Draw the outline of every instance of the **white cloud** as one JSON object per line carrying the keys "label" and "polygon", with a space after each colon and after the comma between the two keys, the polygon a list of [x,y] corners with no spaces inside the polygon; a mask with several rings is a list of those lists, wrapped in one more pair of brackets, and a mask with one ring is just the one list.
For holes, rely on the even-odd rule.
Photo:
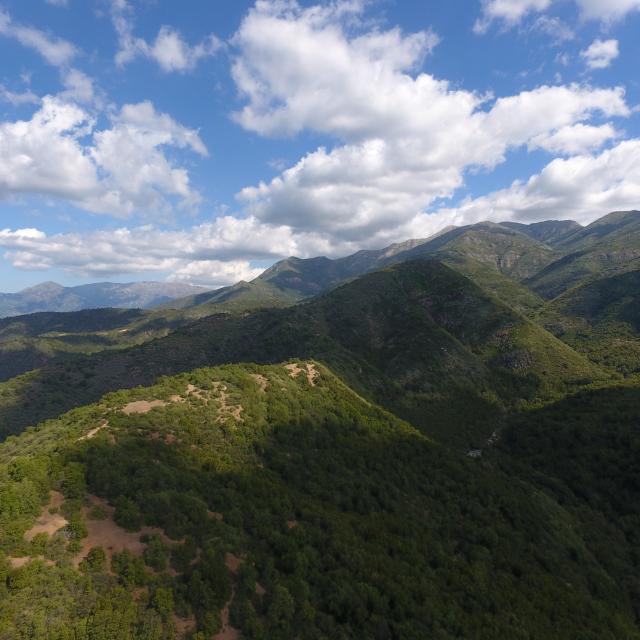
{"label": "white cloud", "polygon": [[17,268],[28,270],[44,270],[55,267],[83,277],[103,277],[109,275],[139,272],[170,274],[170,279],[223,287],[239,280],[255,278],[261,270],[251,265],[251,260],[266,260],[293,254],[308,256],[315,255],[324,248],[322,240],[301,235],[294,239],[290,229],[282,226],[268,226],[252,218],[238,218],[223,215],[212,222],[198,225],[186,230],[176,231],[161,230],[152,226],[95,231],[84,234],[73,233],[48,235],[36,229],[0,230],[0,247],[5,248],[5,257]]}
{"label": "white cloud", "polygon": [[482,0],[482,17],[478,19],[474,25],[474,32],[484,34],[493,21],[502,21],[508,26],[513,26],[517,24],[527,15],[534,12],[541,12],[547,9],[551,4],[552,0]]}
{"label": "white cloud", "polygon": [[614,59],[618,58],[619,52],[619,44],[617,40],[611,39],[605,41],[597,39],[585,50],[581,51],[580,55],[584,58],[585,62],[590,69],[603,69],[609,67]]}
{"label": "white cloud", "polygon": [[62,102],[50,97],[44,97],[41,108],[33,115],[32,120],[0,123],[0,196],[9,194],[32,193],[81,200],[99,189],[95,166],[83,149],[80,140],[92,124],[87,114],[77,106]]}
{"label": "white cloud", "polygon": [[180,147],[188,147],[201,156],[208,156],[208,151],[197,132],[178,123],[167,114],[158,113],[150,101],[145,101],[140,103],[124,105],[116,119],[119,123],[123,123],[161,136],[166,143],[171,142]]}
{"label": "white cloud", "polygon": [[47,96],[30,120],[0,123],[0,197],[23,194],[36,194],[69,200],[76,206],[90,211],[118,216],[166,211],[169,204],[166,197],[175,197],[180,204],[188,206],[199,201],[198,193],[191,188],[187,170],[172,165],[161,150],[165,146],[188,147],[202,155],[207,152],[197,133],[178,124],[166,114],[158,113],[148,101],[137,105],[126,105],[114,116],[111,128],[97,129],[95,121],[83,108],[60,97]]}
{"label": "white cloud", "polygon": [[135,36],[133,30],[132,9],[127,0],[111,0],[111,9],[112,21],[118,35],[119,47],[115,57],[116,63],[122,66],[141,56],[154,60],[164,72],[184,72],[193,70],[202,59],[216,54],[223,46],[223,42],[212,33],[199,43],[192,46],[185,42],[179,32],[170,26],[162,26],[159,31],[154,41],[150,43],[143,39]]}
{"label": "white cloud", "polygon": [[[321,233],[334,242],[361,243],[370,247],[394,235],[437,199],[451,196],[464,182],[464,172],[474,167],[491,169],[504,160],[509,149],[527,145],[562,148],[564,153],[578,147],[578,138],[582,137],[580,149],[596,145],[594,132],[566,129],[597,116],[626,116],[629,112],[622,89],[594,89],[583,85],[546,87],[494,100],[456,88],[427,74],[414,72],[421,59],[431,50],[435,39],[427,32],[405,36],[400,31],[355,33],[316,8],[302,9],[297,4],[262,1],[247,15],[233,41],[239,52],[233,68],[234,79],[248,104],[234,117],[246,128],[264,135],[291,134],[308,129],[340,139],[344,144],[331,149],[321,148],[311,152],[271,181],[243,189],[238,196],[248,212],[265,223],[289,225],[295,233]],[[600,138],[609,130],[599,130]]]}
{"label": "white cloud", "polygon": [[67,7],[68,5],[68,0],[45,0],[47,4],[48,4],[59,7]]}
{"label": "white cloud", "polygon": [[259,276],[265,269],[252,267],[247,260],[236,260],[225,262],[217,260],[207,260],[187,263],[176,268],[168,280],[174,282],[182,282],[213,287],[222,287],[242,281],[249,281]]}
{"label": "white cloud", "polygon": [[558,17],[552,17],[544,15],[537,18],[531,27],[533,31],[539,32],[548,35],[556,45],[566,41],[572,40],[576,37],[574,31]]}
{"label": "white cloud", "polygon": [[584,18],[598,20],[606,22],[612,22],[622,20],[629,13],[640,10],[640,0],[576,0]]}
{"label": "white cloud", "polygon": [[511,220],[530,222],[552,219],[573,219],[586,225],[610,211],[637,209],[640,198],[640,139],[635,138],[621,142],[614,147],[603,151],[598,155],[578,155],[564,159],[554,159],[538,174],[531,177],[525,182],[516,181],[510,187],[475,199],[470,199],[454,209],[441,209],[431,214],[421,214],[412,221],[414,232],[423,233],[427,230],[436,230],[451,224],[468,224],[484,220]]}
{"label": "white cloud", "polygon": [[[319,255],[344,255],[360,248],[360,244],[344,241],[337,245],[330,236],[316,232],[296,232],[285,225],[267,224],[255,218],[224,216],[182,231],[165,231],[152,226],[95,231],[84,234],[75,233],[48,235],[37,229],[0,230],[0,246],[13,267],[29,270],[45,270],[56,267],[78,276],[95,278],[128,273],[168,273],[171,280],[214,286],[222,286],[255,277],[261,270],[251,265],[253,260],[263,261],[289,255],[308,257]],[[391,242],[412,237],[426,237],[449,225],[467,225],[484,220],[532,222],[549,219],[573,219],[586,224],[610,211],[636,208],[640,197],[640,138],[621,142],[597,155],[578,155],[563,159],[555,159],[525,182],[516,181],[509,187],[475,199],[468,199],[455,208],[440,208],[431,213],[419,212],[395,228],[381,230],[368,245],[381,247]]]}
{"label": "white cloud", "polygon": [[[482,13],[474,25],[474,31],[481,34],[486,32],[490,25],[496,21],[501,22],[505,28],[513,27],[521,23],[529,14],[545,12],[553,4],[559,0],[482,0]],[[574,0],[584,20],[595,20],[607,23],[619,21],[625,18],[629,13],[640,10],[640,0]]]}
{"label": "white cloud", "polygon": [[15,92],[8,89],[0,83],[0,100],[11,104],[15,106],[18,106],[26,104],[39,104],[40,98],[34,92],[29,89],[21,92]]}
{"label": "white cloud", "polygon": [[162,26],[154,42],[149,51],[149,55],[156,61],[165,72],[192,70],[202,58],[214,55],[222,46],[221,42],[215,35],[210,35],[200,43],[192,47],[185,43],[178,32],[170,27]]}
{"label": "white cloud", "polygon": [[34,49],[51,65],[59,67],[69,64],[78,53],[77,48],[71,43],[65,40],[48,34],[38,29],[13,22],[8,13],[0,9],[0,35],[15,39],[24,46]]}
{"label": "white cloud", "polygon": [[600,148],[608,141],[621,136],[610,123],[599,126],[595,126],[579,123],[574,125],[568,125],[550,133],[543,134],[532,139],[528,145],[530,149],[543,149],[555,154],[572,155],[586,153]]}
{"label": "white cloud", "polygon": [[65,88],[60,97],[64,99],[76,101],[88,104],[94,101],[95,95],[94,80],[78,69],[70,68],[62,71],[62,81]]}

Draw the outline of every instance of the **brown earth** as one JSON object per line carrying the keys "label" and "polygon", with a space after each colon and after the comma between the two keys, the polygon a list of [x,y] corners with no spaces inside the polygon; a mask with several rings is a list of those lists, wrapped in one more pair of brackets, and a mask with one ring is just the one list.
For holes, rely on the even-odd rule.
{"label": "brown earth", "polygon": [[259,386],[262,393],[265,393],[268,387],[268,380],[264,375],[258,374],[250,374],[251,377],[256,381]]}
{"label": "brown earth", "polygon": [[21,557],[12,557],[8,558],[9,563],[12,569],[16,569],[24,566],[33,560],[42,560],[48,566],[55,566],[55,562],[52,560],[46,559],[42,556],[33,557],[27,556]]}
{"label": "brown earth", "polygon": [[306,369],[301,368],[298,364],[294,363],[290,364],[284,365],[289,372],[290,377],[297,378],[299,374],[306,374],[307,380],[310,386],[315,386],[316,383],[315,380],[319,374],[315,367],[313,363],[306,363]]}
{"label": "brown earth", "polygon": [[196,620],[194,616],[191,616],[187,618],[181,618],[174,614],[173,617],[174,626],[176,631],[176,637],[180,638],[184,638],[191,632],[195,630],[196,626]]}
{"label": "brown earth", "polygon": [[155,407],[163,407],[167,405],[167,402],[160,400],[153,400],[151,401],[141,400],[129,403],[122,408],[123,413],[127,415],[138,414],[145,414]]}
{"label": "brown earth", "polygon": [[[144,527],[136,532],[128,532],[115,523],[113,519],[115,508],[96,496],[89,496],[90,505],[83,508],[83,515],[88,532],[87,537],[82,540],[82,548],[74,559],[74,564],[76,568],[87,555],[91,548],[100,546],[104,549],[110,564],[113,554],[127,549],[136,556],[141,556],[147,544],[140,541],[140,537],[144,535],[159,535],[167,546],[182,541],[174,541],[167,537],[162,529],[154,527]],[[106,519],[94,520],[89,517],[91,510],[97,506],[101,508],[107,513]]]}

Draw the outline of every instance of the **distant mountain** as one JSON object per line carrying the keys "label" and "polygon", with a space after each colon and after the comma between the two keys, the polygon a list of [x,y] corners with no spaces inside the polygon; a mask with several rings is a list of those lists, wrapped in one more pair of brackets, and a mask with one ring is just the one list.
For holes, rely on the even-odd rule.
{"label": "distant mountain", "polygon": [[[426,239],[413,239],[377,250],[362,250],[346,257],[335,259],[320,257],[305,259],[290,257],[276,263],[251,282],[244,282],[209,293],[166,303],[163,308],[186,308],[197,305],[212,305],[223,311],[238,311],[269,307],[282,307],[319,294],[349,280],[380,268],[408,260],[426,257],[436,257],[496,293],[516,301],[516,307],[525,309],[539,307],[542,302],[536,294],[517,284],[516,280],[532,275],[558,257],[555,250],[528,234],[501,224],[485,222],[459,228],[449,227]],[[559,227],[566,228],[566,223],[559,223]]]}
{"label": "distant mountain", "polygon": [[640,269],[640,210],[639,211],[615,212],[601,218],[584,228],[568,236],[556,245],[556,249],[560,253],[559,258],[523,282],[545,298],[552,299],[574,286],[592,281],[602,277]]}
{"label": "distant mountain", "polygon": [[14,316],[37,312],[54,311],[58,312],[111,307],[122,308],[149,308],[173,299],[204,292],[205,288],[178,283],[155,282],[115,283],[99,283],[68,287],[64,287],[54,282],[46,282],[15,293],[0,293],[0,317]]}
{"label": "distant mountain", "polygon": [[553,220],[527,224],[512,222],[502,222],[501,225],[521,232],[536,240],[549,244],[553,246],[573,234],[582,229],[582,226],[576,222],[571,220]]}
{"label": "distant mountain", "polygon": [[428,239],[414,239],[378,250],[364,250],[337,260],[321,257],[306,259],[291,257],[276,263],[253,281],[167,304],[165,308],[185,308],[201,305],[209,305],[202,315],[220,311],[245,311],[269,307],[283,307],[319,294],[349,280],[389,265],[413,259],[434,258],[454,268],[516,309],[529,313],[542,307],[545,299],[552,299],[572,287],[616,274],[640,269],[640,211],[613,212],[585,227],[568,220],[548,221],[530,224],[482,222],[457,228],[449,228]]}

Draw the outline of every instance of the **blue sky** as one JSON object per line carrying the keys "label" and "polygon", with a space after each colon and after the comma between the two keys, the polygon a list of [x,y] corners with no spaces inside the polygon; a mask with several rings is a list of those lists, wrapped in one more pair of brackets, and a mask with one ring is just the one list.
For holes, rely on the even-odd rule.
{"label": "blue sky", "polygon": [[337,0],[322,3],[273,0],[234,2],[139,0],[0,0],[0,291],[14,291],[48,279],[68,285],[93,281],[172,280],[216,286],[254,277],[266,266],[285,255],[344,255],[364,247],[378,247],[411,237],[425,237],[450,224],[466,224],[485,219],[530,221],[571,218],[585,224],[615,209],[637,208],[640,200],[640,37],[640,0],[459,0],[452,2],[393,0]]}

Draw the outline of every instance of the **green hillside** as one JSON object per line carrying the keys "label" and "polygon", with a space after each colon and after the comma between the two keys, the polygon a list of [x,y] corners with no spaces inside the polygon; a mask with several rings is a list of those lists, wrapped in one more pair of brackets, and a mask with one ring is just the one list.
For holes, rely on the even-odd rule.
{"label": "green hillside", "polygon": [[549,303],[541,315],[541,320],[547,328],[568,344],[597,363],[625,374],[640,373],[640,270],[602,278],[591,283],[570,289]]}
{"label": "green hillside", "polygon": [[553,249],[521,232],[495,223],[484,222],[455,229],[439,237],[404,254],[401,258],[408,259],[430,254],[451,254],[455,256],[463,255],[468,259],[491,266],[500,272],[516,280],[520,280],[533,275],[553,261],[557,257]]}
{"label": "green hillside", "polygon": [[[153,387],[120,391],[0,444],[0,626],[4,637],[55,640],[100,638],[154,640],[175,637],[210,638],[224,626],[230,637],[273,639],[357,638],[406,639],[420,638],[497,640],[519,638],[617,640],[639,638],[627,574],[600,558],[601,546],[620,541],[616,522],[602,528],[599,540],[583,521],[598,514],[597,508],[583,505],[583,518],[530,483],[471,458],[451,454],[408,425],[359,397],[322,365],[309,360],[263,367],[249,365],[204,369],[161,380]],[[624,540],[615,557],[634,550]]]}
{"label": "green hillside", "polygon": [[526,280],[525,284],[544,297],[550,299],[554,298],[574,286],[587,283],[603,277],[640,269],[640,211],[610,213],[565,239],[557,248],[563,253],[562,257]]}
{"label": "green hillside", "polygon": [[201,320],[142,346],[75,359],[72,363],[50,363],[42,369],[0,385],[0,423],[3,433],[10,433],[84,403],[95,401],[106,391],[152,383],[158,375],[169,375],[199,366],[250,361],[269,363],[294,358],[314,358],[326,364],[359,392],[395,412],[431,434],[464,447],[491,434],[505,407],[552,398],[607,376],[580,355],[452,269],[434,261],[422,260],[402,263],[361,277],[305,304],[281,310],[265,310],[242,316],[216,315]]}

